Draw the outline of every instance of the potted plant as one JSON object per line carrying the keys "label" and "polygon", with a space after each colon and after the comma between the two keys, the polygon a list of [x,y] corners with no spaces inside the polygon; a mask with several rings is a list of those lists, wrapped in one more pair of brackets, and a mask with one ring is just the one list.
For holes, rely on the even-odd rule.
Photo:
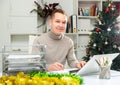
{"label": "potted plant", "polygon": [[38,28],[42,26],[45,26],[43,30],[45,31],[43,31],[44,33],[47,32],[46,23],[47,19],[52,13],[56,8],[57,10],[59,5],[60,7],[59,3],[54,3],[46,4],[48,3],[43,3],[43,2],[42,0],[40,5],[38,2],[34,1],[35,5],[36,3],[37,9],[34,9],[30,11],[32,12],[30,13],[35,12],[40,16],[38,17],[42,18],[42,24],[41,24],[38,26],[36,27]]}

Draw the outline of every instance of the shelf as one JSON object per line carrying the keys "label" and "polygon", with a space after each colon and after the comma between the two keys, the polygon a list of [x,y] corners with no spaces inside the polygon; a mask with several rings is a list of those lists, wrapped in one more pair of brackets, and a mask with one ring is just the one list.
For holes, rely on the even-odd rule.
{"label": "shelf", "polygon": [[99,0],[78,0],[78,16],[81,15],[79,16],[84,16],[86,17],[83,18],[89,18],[87,17],[86,16],[96,16],[98,13],[98,12],[101,8],[101,1]]}
{"label": "shelf", "polygon": [[65,35],[77,35],[77,33],[65,33]]}
{"label": "shelf", "polygon": [[97,16],[78,16],[79,19],[97,19]]}
{"label": "shelf", "polygon": [[78,0],[79,3],[79,1],[82,2],[98,2],[99,1],[100,3],[100,0]]}
{"label": "shelf", "polygon": [[77,34],[79,35],[89,35],[90,32],[81,32],[79,33]]}

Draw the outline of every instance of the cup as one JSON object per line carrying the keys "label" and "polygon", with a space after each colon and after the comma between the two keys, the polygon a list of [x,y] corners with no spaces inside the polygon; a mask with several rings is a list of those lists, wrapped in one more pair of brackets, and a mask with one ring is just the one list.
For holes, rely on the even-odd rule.
{"label": "cup", "polygon": [[110,79],[111,75],[110,74],[110,65],[106,66],[99,66],[100,68],[99,79]]}

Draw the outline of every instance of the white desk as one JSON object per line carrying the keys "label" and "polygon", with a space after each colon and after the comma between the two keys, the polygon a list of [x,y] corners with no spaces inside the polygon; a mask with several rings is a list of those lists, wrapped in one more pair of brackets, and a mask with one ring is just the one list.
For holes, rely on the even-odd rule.
{"label": "white desk", "polygon": [[[85,76],[81,76],[84,80],[84,81],[83,85],[119,85],[120,79],[120,72],[111,70],[110,72],[111,74],[111,78],[109,79],[99,79],[99,74],[97,73],[98,74],[93,74]],[[69,70],[71,69],[66,69],[63,71],[53,71],[53,73],[69,73]]]}
{"label": "white desk", "polygon": [[98,75],[92,75],[82,76],[84,80],[84,84],[82,85],[119,85],[120,79],[120,72],[116,71],[111,71],[111,78],[109,79],[100,79],[99,80]]}
{"label": "white desk", "polygon": [[[83,85],[119,85],[120,79],[120,72],[116,71],[111,71],[111,78],[109,79],[100,79],[98,78],[98,74],[89,75],[85,76],[81,76],[84,80],[84,81]],[[0,75],[2,75],[1,72]]]}

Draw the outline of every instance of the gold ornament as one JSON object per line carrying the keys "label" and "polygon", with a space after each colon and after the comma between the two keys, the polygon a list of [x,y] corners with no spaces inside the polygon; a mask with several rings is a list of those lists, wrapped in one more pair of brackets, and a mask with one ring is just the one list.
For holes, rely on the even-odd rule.
{"label": "gold ornament", "polygon": [[91,33],[93,32],[89,32],[89,35],[93,34]]}

